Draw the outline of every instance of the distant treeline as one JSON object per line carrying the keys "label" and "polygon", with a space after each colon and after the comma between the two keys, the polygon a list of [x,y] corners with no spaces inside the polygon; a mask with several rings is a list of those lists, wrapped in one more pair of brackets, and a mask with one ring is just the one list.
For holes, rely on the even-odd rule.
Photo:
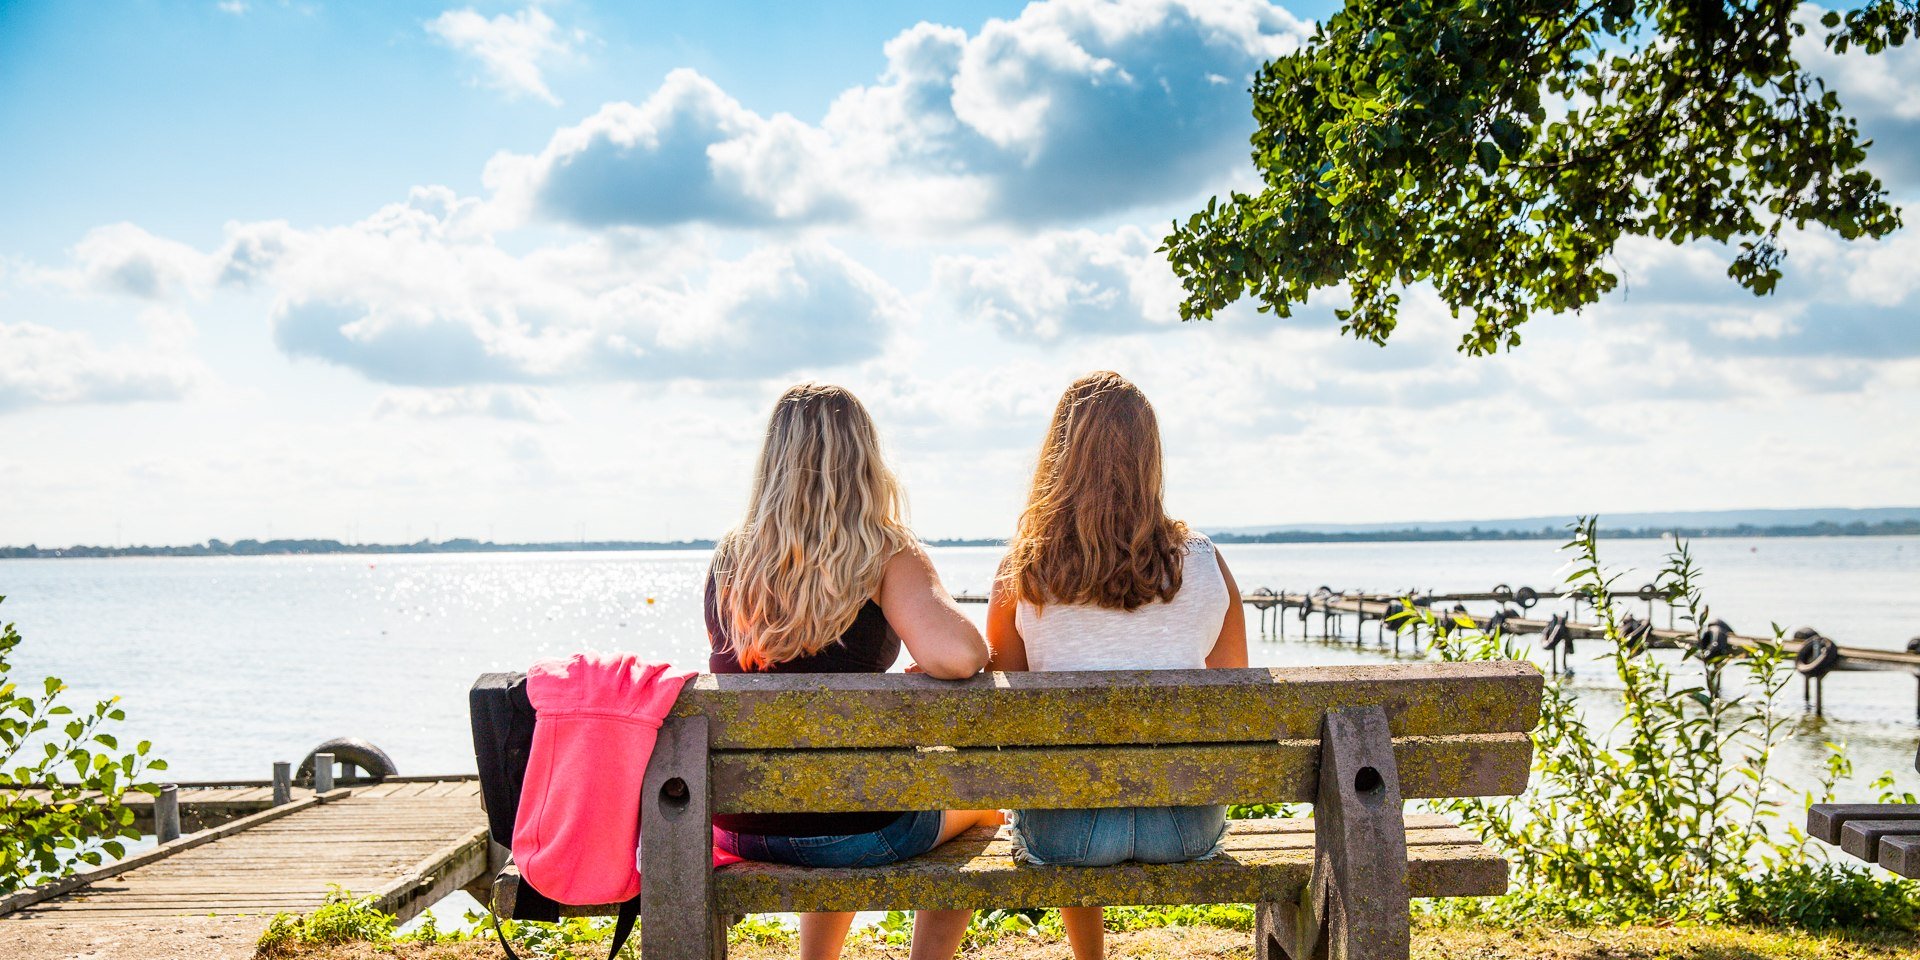
{"label": "distant treeline", "polygon": [[[140,546],[0,547],[0,558],[259,556],[350,554],[413,554],[681,550],[711,550],[716,542],[710,539],[670,541],[576,541],[533,543],[499,543],[462,538],[443,541],[424,540],[406,544],[351,544],[332,539],[214,540],[188,546]],[[1464,530],[1276,531],[1258,534],[1222,533],[1210,535],[1214,541],[1227,544],[1517,540],[1551,540],[1569,537],[1567,529],[1545,527],[1531,530],[1468,529]],[[1602,529],[1602,536],[1613,538],[1859,536],[1920,535],[1920,520],[1840,523],[1825,522],[1803,525]],[[935,547],[1000,546],[1006,541],[998,538],[945,538],[926,542]]]}
{"label": "distant treeline", "polygon": [[216,539],[200,544],[181,546],[139,546],[117,547],[92,546],[52,547],[0,547],[0,558],[256,556],[346,554],[401,554],[614,551],[712,549],[716,542],[706,539],[674,541],[580,541],[508,544],[462,538],[436,542],[427,540],[405,544],[351,544],[329,539],[307,539],[239,540],[231,543]]}
{"label": "distant treeline", "polygon": [[[1463,530],[1408,529],[1364,531],[1274,531],[1257,534],[1211,534],[1213,541],[1230,544],[1275,543],[1390,542],[1412,541],[1427,542],[1505,540],[1565,540],[1571,535],[1566,528],[1546,527],[1529,530],[1482,529],[1477,527]],[[1671,536],[1684,538],[1920,535],[1920,520],[1896,520],[1873,523],[1855,522],[1844,524],[1825,522],[1801,525],[1778,525],[1764,526],[1745,524],[1727,527],[1647,527],[1631,529],[1600,529],[1602,538],[1649,539]]]}

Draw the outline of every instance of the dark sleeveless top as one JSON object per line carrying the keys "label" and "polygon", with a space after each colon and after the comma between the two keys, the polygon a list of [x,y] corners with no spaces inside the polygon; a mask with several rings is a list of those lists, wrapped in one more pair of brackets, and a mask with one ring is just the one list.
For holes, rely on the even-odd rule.
{"label": "dark sleeveless top", "polygon": [[[768,673],[885,673],[899,656],[901,644],[897,636],[890,630],[880,605],[869,599],[838,641],[815,653],[752,671]],[[875,812],[755,814],[715,815],[714,825],[734,833],[807,837],[850,835],[878,831],[905,814],[901,811]],[[715,580],[710,570],[705,587],[704,611],[710,642],[709,672],[716,674],[746,673],[730,648],[730,635],[717,607]]]}

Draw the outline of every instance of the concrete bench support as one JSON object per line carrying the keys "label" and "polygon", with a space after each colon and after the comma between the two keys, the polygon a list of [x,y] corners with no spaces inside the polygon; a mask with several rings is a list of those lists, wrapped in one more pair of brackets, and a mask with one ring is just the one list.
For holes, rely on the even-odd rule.
{"label": "concrete bench support", "polygon": [[1318,801],[1315,806],[1315,858],[1312,878],[1298,900],[1257,903],[1256,957],[1260,960],[1383,960],[1408,957],[1410,949],[1410,907],[1403,807],[1391,736],[1384,711],[1377,707],[1329,711],[1324,722]]}

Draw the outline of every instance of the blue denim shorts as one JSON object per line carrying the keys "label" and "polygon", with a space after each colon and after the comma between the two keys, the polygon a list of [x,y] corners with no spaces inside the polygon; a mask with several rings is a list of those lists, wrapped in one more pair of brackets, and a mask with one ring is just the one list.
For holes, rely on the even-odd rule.
{"label": "blue denim shorts", "polygon": [[832,836],[799,836],[740,834],[716,829],[716,842],[720,848],[745,860],[818,868],[869,867],[891,864],[926,853],[937,845],[943,821],[943,811],[922,811],[904,814],[880,830],[867,833]]}
{"label": "blue denim shorts", "polygon": [[1127,861],[1150,863],[1176,863],[1209,858],[1217,854],[1228,825],[1224,806],[1195,806],[1013,811],[1011,821],[1016,858],[1030,864],[1064,866],[1108,866]]}

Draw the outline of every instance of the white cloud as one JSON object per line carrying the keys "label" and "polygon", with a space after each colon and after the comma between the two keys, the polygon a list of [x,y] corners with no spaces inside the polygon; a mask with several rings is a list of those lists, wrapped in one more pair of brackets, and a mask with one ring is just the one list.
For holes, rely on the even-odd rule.
{"label": "white cloud", "polygon": [[677,70],[643,104],[617,103],[558,133],[537,156],[503,154],[489,165],[486,180],[510,209],[582,224],[658,226],[694,222],[746,225],[860,222],[918,233],[983,223],[1033,224],[1070,220],[1194,195],[1244,163],[1252,125],[1243,85],[1264,61],[1294,49],[1306,34],[1306,24],[1264,0],[1203,3],[1186,0],[1041,0],[1012,20],[990,20],[974,37],[957,28],[921,23],[886,44],[887,68],[877,83],[843,92],[818,125],[749,111],[697,72]]}
{"label": "white cloud", "polygon": [[[1908,265],[1920,256],[1920,243],[1906,230],[1880,241],[1843,242],[1829,232],[1815,229],[1788,233],[1781,242],[1789,252],[1781,282],[1771,295],[1755,298],[1726,275],[1732,253],[1723,246],[1695,244],[1680,248],[1648,238],[1623,238],[1617,252],[1624,290],[1587,310],[1614,325],[1645,330],[1652,345],[1684,342],[1701,352],[1703,362],[1749,357],[1883,360],[1920,355],[1920,334],[1914,331],[1909,303],[1920,282]],[[1527,335],[1571,322],[1565,317],[1540,317],[1530,322]]]}
{"label": "white cloud", "polygon": [[36,271],[35,277],[78,292],[105,293],[159,301],[200,294],[214,277],[216,259],[177,241],[159,237],[132,223],[122,222],[92,229],[70,250],[73,266],[64,270]]}
{"label": "white cloud", "polygon": [[141,324],[148,331],[145,344],[103,347],[87,334],[25,322],[0,322],[0,413],[38,406],[95,403],[105,404],[183,398],[207,378],[204,367],[184,346],[192,334],[192,321],[175,311],[155,307],[141,314]]}
{"label": "white cloud", "polygon": [[1725,317],[1711,321],[1710,329],[1715,336],[1734,340],[1774,340],[1798,331],[1799,326],[1794,317],[1780,311],[1768,310],[1756,310],[1748,314]]}
{"label": "white cloud", "polygon": [[562,103],[545,82],[542,65],[574,55],[574,42],[584,37],[580,32],[566,33],[537,5],[531,5],[515,13],[486,17],[471,8],[445,11],[425,25],[425,29],[453,49],[476,59],[484,72],[486,84],[512,97],[531,96],[556,106]]}
{"label": "white cloud", "polygon": [[476,227],[479,205],[442,188],[421,188],[406,203],[390,205],[363,221],[342,227],[302,230],[280,222],[230,226],[223,276],[272,289],[274,339],[285,353],[349,367],[379,382],[416,386],[692,379],[748,379],[852,362],[879,354],[905,309],[903,298],[887,283],[831,246],[811,241],[763,247],[729,260],[681,237],[643,245],[623,236],[604,236],[515,254]]}
{"label": "white cloud", "polygon": [[249,9],[249,4],[243,0],[221,0],[215,5],[220,11],[236,16],[245,15]]}
{"label": "white cloud", "polygon": [[558,423],[568,419],[565,410],[544,390],[518,386],[499,387],[465,387],[436,390],[408,389],[387,391],[375,402],[374,415],[379,418],[441,419],[463,417],[482,417],[543,423]]}
{"label": "white cloud", "polygon": [[1164,257],[1154,251],[1159,242],[1135,226],[1125,226],[1105,235],[1086,230],[1052,232],[1010,245],[1004,252],[985,257],[968,255],[940,257],[934,261],[934,280],[963,313],[989,320],[1009,335],[1053,340],[1065,335],[1111,335],[1178,323],[1179,286]]}
{"label": "white cloud", "polygon": [[832,161],[819,132],[783,115],[768,120],[750,112],[696,71],[674,70],[658,90],[642,104],[611,103],[576,126],[559,130],[543,153],[533,157],[502,155],[488,165],[485,180],[501,194],[501,202],[522,214],[534,207],[590,227],[621,224],[663,225],[698,221],[736,225],[846,218],[854,207],[843,179],[825,172]]}
{"label": "white cloud", "polygon": [[1845,247],[1844,258],[1847,268],[1846,289],[1853,298],[1881,307],[1895,307],[1907,301],[1920,287],[1920,237],[1911,230],[1904,230],[1884,240],[1855,242]]}

